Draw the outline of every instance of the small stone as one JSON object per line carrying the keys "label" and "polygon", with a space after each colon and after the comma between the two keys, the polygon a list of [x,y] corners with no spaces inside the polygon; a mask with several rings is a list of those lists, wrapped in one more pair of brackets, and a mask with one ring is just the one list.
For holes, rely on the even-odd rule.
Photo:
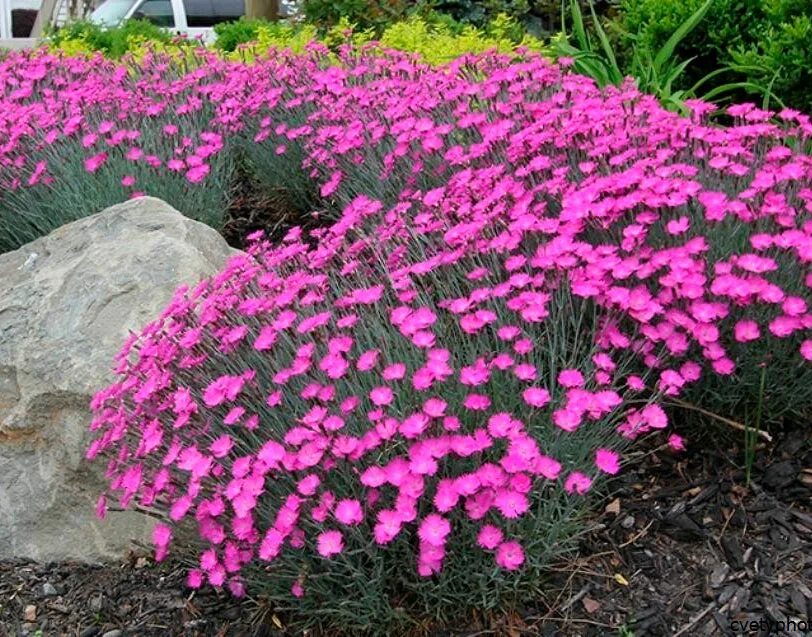
{"label": "small stone", "polygon": [[90,608],[93,613],[97,613],[101,611],[103,604],[103,595],[104,594],[100,593],[94,596],[90,601]]}
{"label": "small stone", "polygon": [[710,584],[712,588],[719,588],[725,581],[730,570],[730,567],[725,563],[719,563],[712,571],[710,575]]}
{"label": "small stone", "polygon": [[736,584],[729,584],[724,587],[722,591],[719,595],[717,599],[718,604],[723,606],[725,604],[731,599],[738,588]]}
{"label": "small stone", "polygon": [[632,528],[635,523],[635,518],[631,515],[627,515],[621,522],[621,527],[627,530]]}
{"label": "small stone", "polygon": [[53,597],[58,595],[58,591],[51,583],[46,581],[43,585],[43,595],[46,597]]}
{"label": "small stone", "polygon": [[35,622],[37,615],[37,609],[35,605],[27,605],[24,609],[23,615],[25,622]]}
{"label": "small stone", "polygon": [[99,628],[94,626],[89,626],[91,627],[87,627],[80,632],[79,637],[95,637],[99,634],[100,630]]}
{"label": "small stone", "polygon": [[122,637],[123,633],[120,629],[114,629],[109,631],[108,631],[103,634],[102,637]]}

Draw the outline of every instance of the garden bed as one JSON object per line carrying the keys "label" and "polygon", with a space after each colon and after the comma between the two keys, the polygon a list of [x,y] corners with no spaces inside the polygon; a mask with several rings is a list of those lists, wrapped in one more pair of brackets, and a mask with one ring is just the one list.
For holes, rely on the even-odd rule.
{"label": "garden bed", "polygon": [[[638,468],[625,471],[613,484],[603,512],[593,518],[593,529],[582,538],[580,555],[553,568],[549,595],[519,615],[486,617],[454,634],[559,635],[670,635],[759,634],[734,627],[733,622],[779,622],[791,619],[807,621],[812,615],[812,563],[809,558],[812,545],[812,455],[801,429],[781,436],[772,448],[762,450],[755,461],[750,489],[746,489],[739,451],[698,444],[684,457],[650,450]],[[0,623],[13,635],[33,634],[38,627],[44,635],[101,635],[116,630],[139,635],[261,635],[284,634],[274,623],[285,619],[255,600],[238,601],[207,588],[192,593],[184,586],[185,571],[177,564],[154,565],[146,552],[135,552],[127,563],[104,566],[0,562]],[[36,606],[36,621],[26,629],[25,608]]]}

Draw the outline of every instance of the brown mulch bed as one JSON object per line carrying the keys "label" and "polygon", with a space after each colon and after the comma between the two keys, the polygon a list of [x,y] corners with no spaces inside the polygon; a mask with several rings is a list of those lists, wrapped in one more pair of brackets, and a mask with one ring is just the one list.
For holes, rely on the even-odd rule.
{"label": "brown mulch bed", "polygon": [[[740,449],[720,449],[699,442],[683,456],[652,452],[618,478],[601,514],[594,518],[595,528],[583,537],[578,557],[555,567],[548,596],[536,606],[508,616],[492,618],[487,629],[454,631],[460,635],[574,635],[673,636],[806,634],[799,630],[779,631],[777,622],[809,622],[812,618],[812,456],[808,432],[802,430],[786,435],[757,455],[749,488],[740,467]],[[63,635],[89,637],[121,637],[125,635],[269,635],[282,633],[270,614],[261,615],[253,602],[240,603],[208,589],[192,593],[184,587],[182,568],[171,565],[154,566],[147,558],[134,555],[126,564],[99,566],[60,563],[40,565],[27,562],[0,562],[0,635]]]}

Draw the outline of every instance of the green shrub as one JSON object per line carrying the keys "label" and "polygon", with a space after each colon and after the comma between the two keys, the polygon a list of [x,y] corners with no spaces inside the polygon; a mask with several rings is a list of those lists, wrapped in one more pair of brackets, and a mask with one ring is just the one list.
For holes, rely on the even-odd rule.
{"label": "green shrub", "polygon": [[[730,82],[743,82],[769,88],[782,103],[807,110],[812,106],[812,92],[807,88],[812,80],[812,0],[714,0],[703,19],[680,44],[677,54],[678,61],[692,60],[681,79],[681,88],[688,88],[707,75],[716,72],[713,84],[704,85],[705,90]],[[703,0],[622,0],[617,18],[609,25],[617,46],[621,66],[628,66],[635,55],[651,54],[662,47],[676,28],[703,4]],[[741,99],[752,98],[741,90],[737,97]],[[717,72],[726,66],[727,72]]]}
{"label": "green shrub", "polygon": [[519,21],[523,21],[528,18],[531,10],[531,3],[526,0],[487,0],[483,1],[471,0],[451,0],[445,1],[441,0],[433,5],[436,10],[452,16],[456,21],[467,24],[473,24],[482,28],[499,14],[504,14]]}
{"label": "green shrub", "polygon": [[239,45],[245,44],[256,41],[262,29],[270,27],[271,23],[264,19],[248,18],[243,17],[236,21],[223,23],[215,25],[214,30],[217,37],[215,46],[220,49],[227,52],[232,52],[236,50]]}
{"label": "green shrub", "polygon": [[752,81],[772,85],[772,89],[784,104],[812,113],[812,0],[775,0],[769,4],[769,18],[766,25],[762,25],[757,39],[748,45],[740,45],[729,52],[733,60]]}
{"label": "green shrub", "polygon": [[316,26],[320,31],[324,31],[336,25],[343,18],[362,29],[373,28],[378,34],[389,24],[405,19],[415,8],[414,3],[404,0],[303,0],[301,8],[307,22]]}

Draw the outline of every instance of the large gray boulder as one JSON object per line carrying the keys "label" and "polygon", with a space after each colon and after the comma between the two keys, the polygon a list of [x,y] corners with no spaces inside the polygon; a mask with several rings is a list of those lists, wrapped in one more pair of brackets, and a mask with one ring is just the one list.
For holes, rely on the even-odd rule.
{"label": "large gray boulder", "polygon": [[43,561],[75,558],[92,562],[124,556],[133,539],[148,540],[153,520],[133,512],[111,512],[103,522],[95,518],[94,505],[103,484],[104,461],[90,465],[83,459],[89,439],[90,401],[93,394],[112,380],[113,358],[129,333],[156,318],[181,283],[193,284],[222,268],[232,251],[216,231],[187,218],[160,200],[141,197],[65,226],[13,252],[0,255],[0,558],[25,557]]}

